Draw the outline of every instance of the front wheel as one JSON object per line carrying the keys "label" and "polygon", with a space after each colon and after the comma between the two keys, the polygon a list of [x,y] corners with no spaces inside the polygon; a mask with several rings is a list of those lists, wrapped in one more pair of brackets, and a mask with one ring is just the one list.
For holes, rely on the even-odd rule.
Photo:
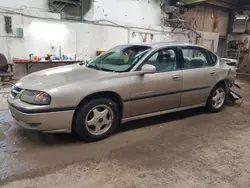
{"label": "front wheel", "polygon": [[86,141],[97,141],[106,138],[114,132],[120,121],[120,117],[118,108],[117,104],[113,101],[109,99],[94,99],[89,102],[83,105],[77,114],[75,121],[75,132]]}
{"label": "front wheel", "polygon": [[209,111],[212,112],[217,112],[222,111],[220,110],[224,107],[226,99],[226,90],[224,86],[225,85],[219,85],[215,86],[215,87],[210,94],[210,95],[207,101],[207,105],[206,105]]}

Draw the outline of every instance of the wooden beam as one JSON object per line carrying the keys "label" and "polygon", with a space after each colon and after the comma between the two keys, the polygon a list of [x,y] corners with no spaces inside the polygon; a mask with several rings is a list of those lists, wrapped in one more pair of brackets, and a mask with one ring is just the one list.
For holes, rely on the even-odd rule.
{"label": "wooden beam", "polygon": [[232,4],[217,0],[209,0],[205,2],[208,4],[214,5],[216,6],[229,9],[232,10],[239,10],[241,9],[240,6],[234,4],[233,6]]}
{"label": "wooden beam", "polygon": [[250,5],[249,4],[247,5],[242,5],[241,8],[242,6],[241,10],[249,11],[250,9]]}
{"label": "wooden beam", "polygon": [[193,4],[206,2],[208,0],[184,0],[185,5],[189,5]]}

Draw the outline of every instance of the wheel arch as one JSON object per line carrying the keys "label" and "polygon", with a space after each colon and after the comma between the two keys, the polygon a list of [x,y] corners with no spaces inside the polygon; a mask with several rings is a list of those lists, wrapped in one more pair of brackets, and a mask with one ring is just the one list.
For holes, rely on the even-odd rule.
{"label": "wheel arch", "polygon": [[223,85],[225,88],[227,93],[229,93],[229,84],[228,84],[230,81],[226,79],[222,80],[220,80],[220,81],[216,83],[218,84],[215,84],[211,91],[215,88],[214,87],[218,86],[219,85]]}
{"label": "wheel arch", "polygon": [[229,91],[229,83],[228,85],[229,81],[225,79],[223,80],[218,81],[215,85],[213,85],[210,89],[209,95],[207,97],[207,101],[208,99],[211,94],[211,93],[216,86],[221,85],[225,86],[227,94]]}
{"label": "wheel arch", "polygon": [[90,101],[93,99],[102,98],[107,98],[112,100],[118,105],[120,117],[121,119],[123,116],[123,102],[121,96],[117,93],[113,91],[101,91],[99,92],[93,93],[86,96],[79,102],[74,112],[73,118],[72,121],[72,129],[75,125],[75,120],[76,116],[79,111],[81,107],[81,106]]}
{"label": "wheel arch", "polygon": [[229,81],[230,80],[223,79],[225,80],[221,80],[216,83],[211,89],[209,95],[208,94],[206,104],[214,88],[219,85],[223,85],[225,88],[227,93],[226,96],[229,92],[229,83],[228,85]]}

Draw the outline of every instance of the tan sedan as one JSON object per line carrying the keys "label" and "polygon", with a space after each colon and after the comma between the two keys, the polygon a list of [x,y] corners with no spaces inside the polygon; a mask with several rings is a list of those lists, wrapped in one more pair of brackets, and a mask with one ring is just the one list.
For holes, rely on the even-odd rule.
{"label": "tan sedan", "polygon": [[213,53],[202,47],[194,45],[183,45],[161,43],[155,44],[124,45],[118,46],[106,52],[87,63],[76,64],[49,69],[33,73],[19,80],[17,84],[13,87],[8,98],[9,108],[12,115],[19,123],[23,127],[28,129],[54,133],[59,132],[65,132],[69,133],[74,131],[87,141],[96,141],[107,137],[114,132],[116,128],[120,123],[152,116],[198,107],[205,106],[212,112],[218,112],[223,108],[228,92],[228,83],[234,81],[235,77],[235,72],[230,70],[226,65],[220,63],[219,57]]}

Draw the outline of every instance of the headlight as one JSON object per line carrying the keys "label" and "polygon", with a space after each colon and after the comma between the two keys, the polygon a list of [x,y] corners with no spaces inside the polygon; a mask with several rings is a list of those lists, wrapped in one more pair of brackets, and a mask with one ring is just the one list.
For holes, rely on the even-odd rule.
{"label": "headlight", "polygon": [[49,105],[51,101],[51,98],[47,93],[39,91],[25,90],[24,90],[21,95],[20,98],[21,101],[31,104],[38,105]]}

